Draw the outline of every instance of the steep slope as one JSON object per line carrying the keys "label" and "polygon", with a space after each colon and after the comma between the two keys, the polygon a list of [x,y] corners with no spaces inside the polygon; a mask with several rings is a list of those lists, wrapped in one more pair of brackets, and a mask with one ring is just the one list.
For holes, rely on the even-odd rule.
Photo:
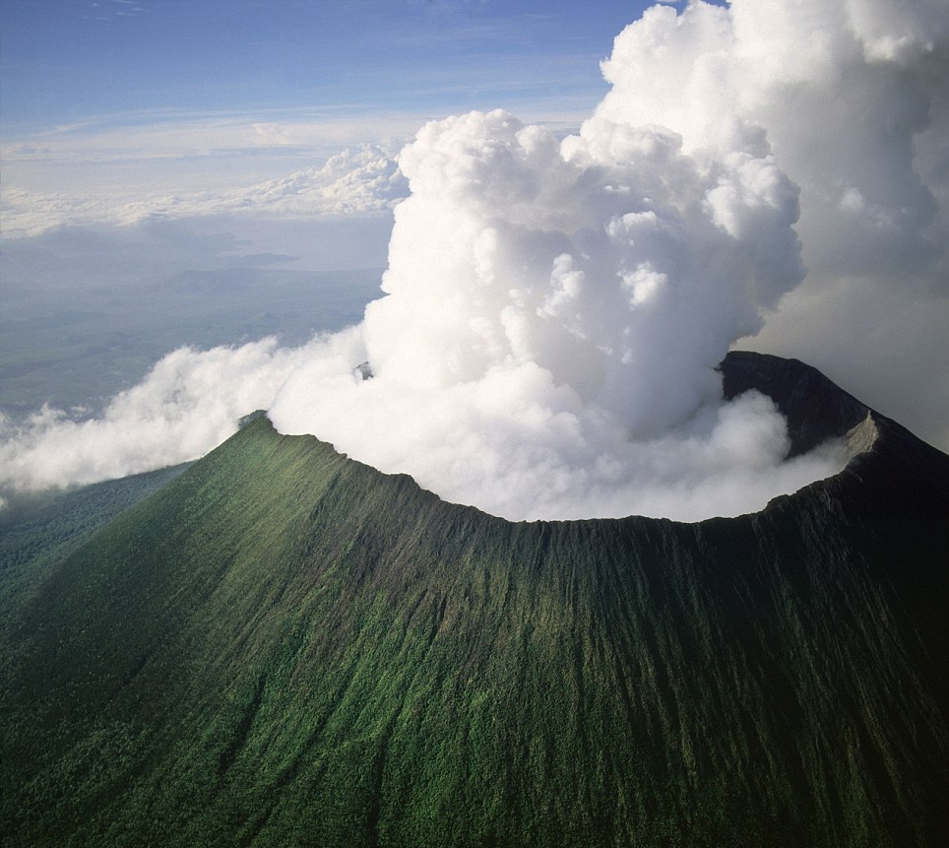
{"label": "steep slope", "polygon": [[108,523],[122,511],[162,487],[185,470],[187,464],[175,466],[82,487],[76,490],[16,498],[0,511],[0,584],[4,588],[0,598],[0,628],[6,623],[13,608],[22,601],[21,593],[29,591],[42,581],[51,567],[78,547],[100,527]]}
{"label": "steep slope", "polygon": [[62,563],[16,618],[2,653],[0,827],[4,845],[390,845],[881,846],[942,845],[949,834],[943,802],[949,792],[946,670],[949,459],[859,403],[800,362],[734,353],[722,365],[727,394],[758,386],[789,414],[795,448],[850,431],[864,448],[841,474],[774,501],[760,514],[688,524],[650,519],[512,523],[439,500],[404,475],[384,476],[310,437],[283,437],[259,418],[155,495],[125,513]]}

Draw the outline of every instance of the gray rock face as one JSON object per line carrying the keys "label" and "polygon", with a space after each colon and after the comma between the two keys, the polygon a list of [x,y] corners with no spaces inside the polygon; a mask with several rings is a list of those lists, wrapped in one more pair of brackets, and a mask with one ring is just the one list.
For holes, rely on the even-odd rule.
{"label": "gray rock face", "polygon": [[832,382],[819,371],[797,360],[749,352],[734,351],[729,353],[719,367],[723,380],[723,393],[728,400],[750,389],[756,389],[772,398],[781,412],[788,420],[792,457],[809,451],[828,438],[842,437],[871,414],[871,410]]}

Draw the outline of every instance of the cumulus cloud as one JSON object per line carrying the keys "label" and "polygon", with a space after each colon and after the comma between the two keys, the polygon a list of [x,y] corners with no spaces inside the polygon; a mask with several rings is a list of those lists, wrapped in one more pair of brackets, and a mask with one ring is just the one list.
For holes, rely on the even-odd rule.
{"label": "cumulus cloud", "polygon": [[[368,306],[362,325],[297,350],[267,349],[258,397],[243,409],[229,401],[203,414],[205,432],[187,450],[204,451],[251,406],[266,406],[281,432],[314,434],[383,471],[406,472],[443,497],[511,518],[571,518],[639,513],[691,520],[759,509],[771,497],[837,471],[847,459],[840,445],[788,462],[785,424],[769,400],[753,393],[723,404],[715,367],[735,340],[760,333],[767,316],[804,280],[798,302],[846,283],[848,293],[894,284],[911,290],[944,285],[946,157],[934,129],[946,126],[946,17],[933,2],[904,3],[898,16],[877,0],[778,2],[774,0],[736,0],[727,8],[693,1],[684,10],[656,5],[620,34],[602,71],[613,87],[577,134],[562,140],[503,111],[462,115],[428,123],[398,157],[411,194],[397,206],[382,297]],[[127,417],[121,403],[113,415],[84,425],[44,418],[6,444],[12,458],[26,457],[15,482],[23,486],[61,428],[84,426],[94,435]],[[261,203],[294,203],[298,193],[292,181],[260,191]],[[166,397],[127,419],[143,427],[176,400]],[[395,171],[368,168],[385,196]],[[224,368],[240,351],[206,353]],[[367,360],[373,379],[361,380],[352,369]],[[189,353],[189,367],[201,371],[204,354]],[[228,381],[207,391],[216,399]]]}
{"label": "cumulus cloud", "polygon": [[[711,368],[722,358],[731,340],[760,326],[759,308],[771,304],[802,276],[792,224],[797,214],[796,192],[768,157],[725,164],[705,175],[681,152],[678,136],[655,128],[614,127],[595,139],[568,138],[562,145],[540,127],[525,127],[507,113],[472,114],[427,125],[399,159],[412,187],[412,196],[397,209],[383,289],[390,295],[367,308],[365,328],[369,357],[380,381],[397,380],[406,387],[429,392],[478,381],[490,373],[530,364],[549,372],[557,386],[569,387],[581,401],[618,415],[632,435],[650,436],[679,421],[718,392]],[[756,184],[750,186],[743,171],[751,163],[762,169]],[[757,250],[761,238],[774,242],[770,253]],[[757,216],[755,227],[739,219]]]}
{"label": "cumulus cloud", "polygon": [[602,67],[613,88],[597,109],[589,128],[601,121],[662,124],[682,133],[684,149],[694,153],[771,150],[782,168],[801,189],[802,214],[799,228],[810,273],[905,272],[928,261],[936,247],[926,233],[936,209],[932,194],[915,169],[916,144],[933,119],[933,108],[946,86],[946,18],[944,3],[922,1],[895,5],[874,0],[851,0],[842,4],[813,0],[790,4],[781,0],[739,1],[726,8],[695,2],[678,16],[673,9],[655,7],[617,37],[612,56]]}
{"label": "cumulus cloud", "polygon": [[212,202],[208,211],[219,212],[245,210],[295,216],[326,215],[361,215],[388,211],[407,194],[407,183],[391,153],[378,145],[365,145],[357,149],[347,149],[329,158],[323,166],[295,172],[284,178],[261,183],[246,190],[226,194]]}
{"label": "cumulus cloud", "polygon": [[677,16],[672,9],[653,8],[619,35],[603,71],[614,85],[592,119],[663,124],[681,132],[684,149],[700,158],[708,151],[771,149],[777,163],[800,190],[800,233],[808,276],[756,338],[742,340],[742,346],[808,358],[873,405],[894,414],[943,448],[949,447],[949,347],[945,342],[949,301],[947,256],[949,195],[949,16],[941,0],[893,3],[883,0],[739,2],[727,9],[694,3]]}
{"label": "cumulus cloud", "polygon": [[385,471],[406,471],[442,496],[512,518],[570,518],[638,512],[692,519],[759,508],[772,496],[839,468],[839,454],[782,464],[788,448],[784,423],[768,399],[756,395],[722,406],[715,367],[734,338],[760,327],[761,313],[803,277],[796,234],[797,192],[769,155],[732,154],[701,163],[683,152],[680,136],[663,128],[602,123],[560,143],[552,134],[501,111],[465,115],[427,124],[399,158],[412,193],[396,210],[383,298],[370,304],[349,362],[366,357],[374,378],[360,383],[339,363],[318,357],[291,376],[270,410],[281,431],[317,433],[344,451]]}
{"label": "cumulus cloud", "polygon": [[393,154],[381,146],[368,144],[355,148],[348,148],[330,157],[321,167],[298,170],[284,177],[237,189],[170,194],[164,193],[117,202],[113,198],[37,192],[16,188],[8,188],[0,199],[3,237],[10,238],[36,236],[56,227],[97,224],[131,225],[153,218],[180,218],[227,214],[299,218],[372,216],[388,212],[407,192],[407,182],[399,170]]}

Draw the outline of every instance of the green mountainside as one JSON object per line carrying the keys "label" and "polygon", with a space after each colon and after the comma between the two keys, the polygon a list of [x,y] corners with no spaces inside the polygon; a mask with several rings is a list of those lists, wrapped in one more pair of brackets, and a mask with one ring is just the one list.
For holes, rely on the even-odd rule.
{"label": "green mountainside", "polygon": [[76,549],[98,529],[124,510],[168,483],[188,467],[188,463],[90,485],[73,490],[22,496],[6,495],[7,504],[0,513],[0,628],[11,619],[11,612],[24,601],[21,593],[33,590],[59,561]]}
{"label": "green mountainside", "polygon": [[949,458],[865,407],[801,362],[731,353],[722,366],[726,395],[754,386],[771,395],[788,416],[795,452],[826,436],[848,433],[865,448],[841,474],[775,500],[759,514],[688,524],[641,518],[516,524],[440,500],[404,475],[382,475],[311,437],[282,437],[261,417],[154,494],[122,513],[61,562],[11,616],[0,643],[0,843],[4,846],[821,846],[937,846],[949,839],[949,615]]}

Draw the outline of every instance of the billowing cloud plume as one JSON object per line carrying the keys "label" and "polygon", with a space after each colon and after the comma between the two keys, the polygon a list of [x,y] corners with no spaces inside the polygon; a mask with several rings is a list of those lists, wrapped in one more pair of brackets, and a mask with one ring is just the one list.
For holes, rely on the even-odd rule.
{"label": "billowing cloud plume", "polygon": [[611,58],[603,64],[604,75],[614,85],[586,127],[591,133],[600,122],[654,123],[673,128],[682,135],[684,149],[696,155],[773,152],[780,166],[801,189],[801,233],[806,263],[811,274],[915,273],[943,248],[928,227],[933,221],[937,205],[917,166],[932,155],[926,149],[938,144],[945,164],[945,137],[933,139],[924,133],[945,105],[947,16],[944,3],[932,0],[894,4],[880,0],[804,0],[792,4],[781,0],[740,0],[725,8],[694,2],[681,15],[667,7],[654,7],[617,37]]}
{"label": "billowing cloud plume", "polygon": [[386,471],[407,471],[438,494],[514,518],[562,518],[642,512],[692,518],[759,507],[772,495],[798,486],[829,466],[818,460],[782,465],[787,446],[783,422],[770,403],[758,395],[722,407],[715,368],[733,339],[760,327],[761,313],[803,277],[796,234],[797,191],[768,154],[739,153],[699,162],[683,152],[680,137],[666,129],[602,122],[563,142],[500,111],[467,115],[428,124],[399,156],[412,196],[397,208],[383,298],[370,305],[358,334],[365,350],[353,351],[348,362],[366,357],[374,379],[359,383],[338,363],[318,358],[291,376],[270,411],[282,431],[318,433],[341,449]]}
{"label": "billowing cloud plume", "polygon": [[[613,87],[578,134],[562,140],[501,111],[452,117],[426,125],[398,159],[412,194],[397,206],[382,299],[369,304],[362,325],[295,351],[268,350],[274,362],[260,394],[279,430],[312,433],[384,471],[405,472],[444,497],[515,519],[652,514],[691,520],[758,509],[771,497],[838,470],[846,458],[838,446],[787,463],[785,425],[769,400],[753,393],[724,405],[714,368],[737,338],[755,335],[785,295],[801,283],[818,291],[850,280],[856,290],[885,284],[937,287],[944,271],[946,159],[932,128],[946,126],[946,29],[937,2],[903,3],[898,16],[882,1],[735,0],[728,9],[695,1],[682,11],[657,5],[619,35],[603,72]],[[39,432],[35,456],[65,422],[40,423],[12,447]],[[366,360],[374,378],[361,381],[352,368]],[[223,405],[213,412],[223,419],[247,410]],[[242,352],[210,352],[224,363]],[[110,422],[89,422],[90,433]]]}

